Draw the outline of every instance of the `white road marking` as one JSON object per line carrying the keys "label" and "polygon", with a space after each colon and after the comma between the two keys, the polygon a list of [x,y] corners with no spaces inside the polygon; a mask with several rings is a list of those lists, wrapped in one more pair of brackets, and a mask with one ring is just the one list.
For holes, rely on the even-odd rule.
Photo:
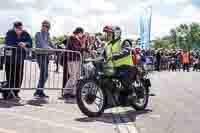
{"label": "white road marking", "polygon": [[0,128],[0,133],[16,133],[18,132],[8,129]]}
{"label": "white road marking", "polygon": [[158,115],[154,114],[155,115],[150,115],[151,118],[155,118],[158,119],[162,116]]}
{"label": "white road marking", "polygon": [[[129,116],[125,118],[129,120],[126,120],[129,122],[126,124],[130,132],[131,130],[131,133],[138,133],[137,129],[136,128],[135,123],[130,119],[132,118],[127,118],[129,117]],[[123,108],[124,111],[130,111],[126,108]]]}
{"label": "white road marking", "polygon": [[[118,128],[118,132],[121,133],[130,133],[128,132],[133,133],[138,133],[138,132],[135,126],[134,122],[130,121],[130,119],[128,118],[120,118],[121,116],[118,116],[117,119],[117,124],[116,124]],[[120,115],[122,113],[124,113],[122,112],[118,112],[122,110],[120,107],[120,109],[118,108],[115,108],[111,111],[114,113],[115,112],[116,114],[116,112]],[[120,119],[123,119],[125,122],[124,122]],[[125,110],[123,108],[123,110],[123,111]],[[125,123],[126,121],[128,123]]]}

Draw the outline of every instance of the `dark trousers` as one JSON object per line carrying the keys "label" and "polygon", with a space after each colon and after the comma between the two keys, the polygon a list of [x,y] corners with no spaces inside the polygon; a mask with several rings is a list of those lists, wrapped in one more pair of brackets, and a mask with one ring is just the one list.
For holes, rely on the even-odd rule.
{"label": "dark trousers", "polygon": [[176,71],[176,67],[177,68],[175,63],[171,63],[170,65],[169,63],[169,71],[172,70],[172,71]]}
{"label": "dark trousers", "polygon": [[183,71],[187,70],[189,73],[189,64],[183,64]]}
{"label": "dark trousers", "polygon": [[63,86],[62,84],[63,88],[65,88],[65,86],[70,76],[68,70],[68,68],[67,61],[62,62],[64,63],[63,66]]}
{"label": "dark trousers", "polygon": [[159,71],[160,71],[160,61],[157,61],[156,66],[156,70]]}
{"label": "dark trousers", "polygon": [[59,63],[61,56],[59,53],[56,53],[56,57],[55,61],[56,67],[56,72],[59,72]]}
{"label": "dark trousers", "polygon": [[[24,62],[22,60],[21,64],[10,64],[6,63],[5,68],[6,75],[6,79],[8,84],[7,84],[6,88],[21,88],[22,83],[23,79],[24,66]],[[19,93],[19,90],[14,90],[15,95],[16,94]]]}
{"label": "dark trousers", "polygon": [[198,71],[198,64],[194,64],[193,69],[193,71]]}
{"label": "dark trousers", "polygon": [[177,64],[176,65],[177,68],[180,72],[181,68],[181,64],[179,63]]}
{"label": "dark trousers", "polygon": [[40,76],[38,84],[37,88],[38,86],[38,89],[43,89],[48,78],[48,71],[49,63],[49,59],[48,55],[39,55],[37,58],[38,65],[40,70]]}
{"label": "dark trousers", "polygon": [[125,87],[125,88],[129,89],[131,82],[135,80],[136,78],[136,76],[138,72],[137,68],[133,66],[126,65],[119,67],[115,68],[116,74],[115,72],[116,77],[119,77],[120,78],[122,82]]}

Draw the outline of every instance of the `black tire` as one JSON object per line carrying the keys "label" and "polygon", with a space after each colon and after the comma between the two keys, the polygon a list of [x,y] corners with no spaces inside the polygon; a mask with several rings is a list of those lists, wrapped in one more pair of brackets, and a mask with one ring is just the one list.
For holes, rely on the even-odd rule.
{"label": "black tire", "polygon": [[[145,110],[148,105],[149,99],[149,88],[144,86],[143,87],[143,88],[145,92],[144,98],[145,96],[146,98],[144,104],[141,106],[140,106],[135,102],[138,100],[134,100],[133,104],[132,102],[132,106],[136,111],[140,111]],[[136,93],[136,95],[137,95],[137,94]]]}
{"label": "black tire", "polygon": [[8,100],[9,92],[10,91],[2,91],[2,96],[4,100]]}
{"label": "black tire", "polygon": [[[106,95],[105,90],[101,87],[99,87],[99,85],[93,80],[82,80],[78,82],[77,87],[77,102],[78,106],[82,113],[89,117],[97,117],[101,116],[105,109],[107,101],[106,103]],[[92,112],[86,107],[85,106],[83,102],[81,96],[82,98],[81,94],[83,87],[88,83],[94,83],[100,88],[98,89],[101,89],[103,96],[103,104],[101,109],[97,112]]]}

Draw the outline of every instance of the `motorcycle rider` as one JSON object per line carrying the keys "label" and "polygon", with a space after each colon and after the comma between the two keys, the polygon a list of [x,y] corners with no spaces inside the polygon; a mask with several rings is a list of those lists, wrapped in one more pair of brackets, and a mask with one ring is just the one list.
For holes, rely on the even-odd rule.
{"label": "motorcycle rider", "polygon": [[108,61],[106,65],[113,68],[113,72],[110,72],[114,75],[120,78],[122,81],[126,90],[127,91],[123,92],[121,93],[125,93],[126,96],[130,94],[132,90],[130,85],[134,75],[137,75],[133,73],[136,72],[133,66],[132,67],[133,63],[131,52],[132,52],[131,42],[127,39],[123,40],[121,37],[122,32],[120,27],[118,26],[106,26],[102,29],[105,34],[107,41],[108,41],[106,45],[105,46],[105,57],[107,61]]}

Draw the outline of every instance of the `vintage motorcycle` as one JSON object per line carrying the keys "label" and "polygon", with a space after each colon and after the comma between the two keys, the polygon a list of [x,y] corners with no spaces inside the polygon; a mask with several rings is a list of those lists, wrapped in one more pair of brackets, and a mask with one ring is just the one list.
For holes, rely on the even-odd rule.
{"label": "vintage motorcycle", "polygon": [[143,110],[147,107],[149,99],[149,88],[151,87],[151,83],[149,79],[147,77],[147,73],[143,70],[145,69],[140,69],[139,67],[133,66],[129,67],[132,69],[128,72],[131,72],[133,76],[129,85],[130,86],[128,89],[124,86],[128,86],[124,83],[124,79],[119,76],[120,75],[111,74],[109,74],[114,72],[114,70],[113,69],[106,66],[105,67],[106,62],[104,58],[98,57],[100,58],[92,59],[87,59],[83,61],[83,70],[82,70],[84,77],[83,75],[77,84],[77,103],[82,113],[89,117],[96,117],[101,116],[105,109],[107,109],[115,107],[122,106],[126,107],[131,106],[136,110]]}

